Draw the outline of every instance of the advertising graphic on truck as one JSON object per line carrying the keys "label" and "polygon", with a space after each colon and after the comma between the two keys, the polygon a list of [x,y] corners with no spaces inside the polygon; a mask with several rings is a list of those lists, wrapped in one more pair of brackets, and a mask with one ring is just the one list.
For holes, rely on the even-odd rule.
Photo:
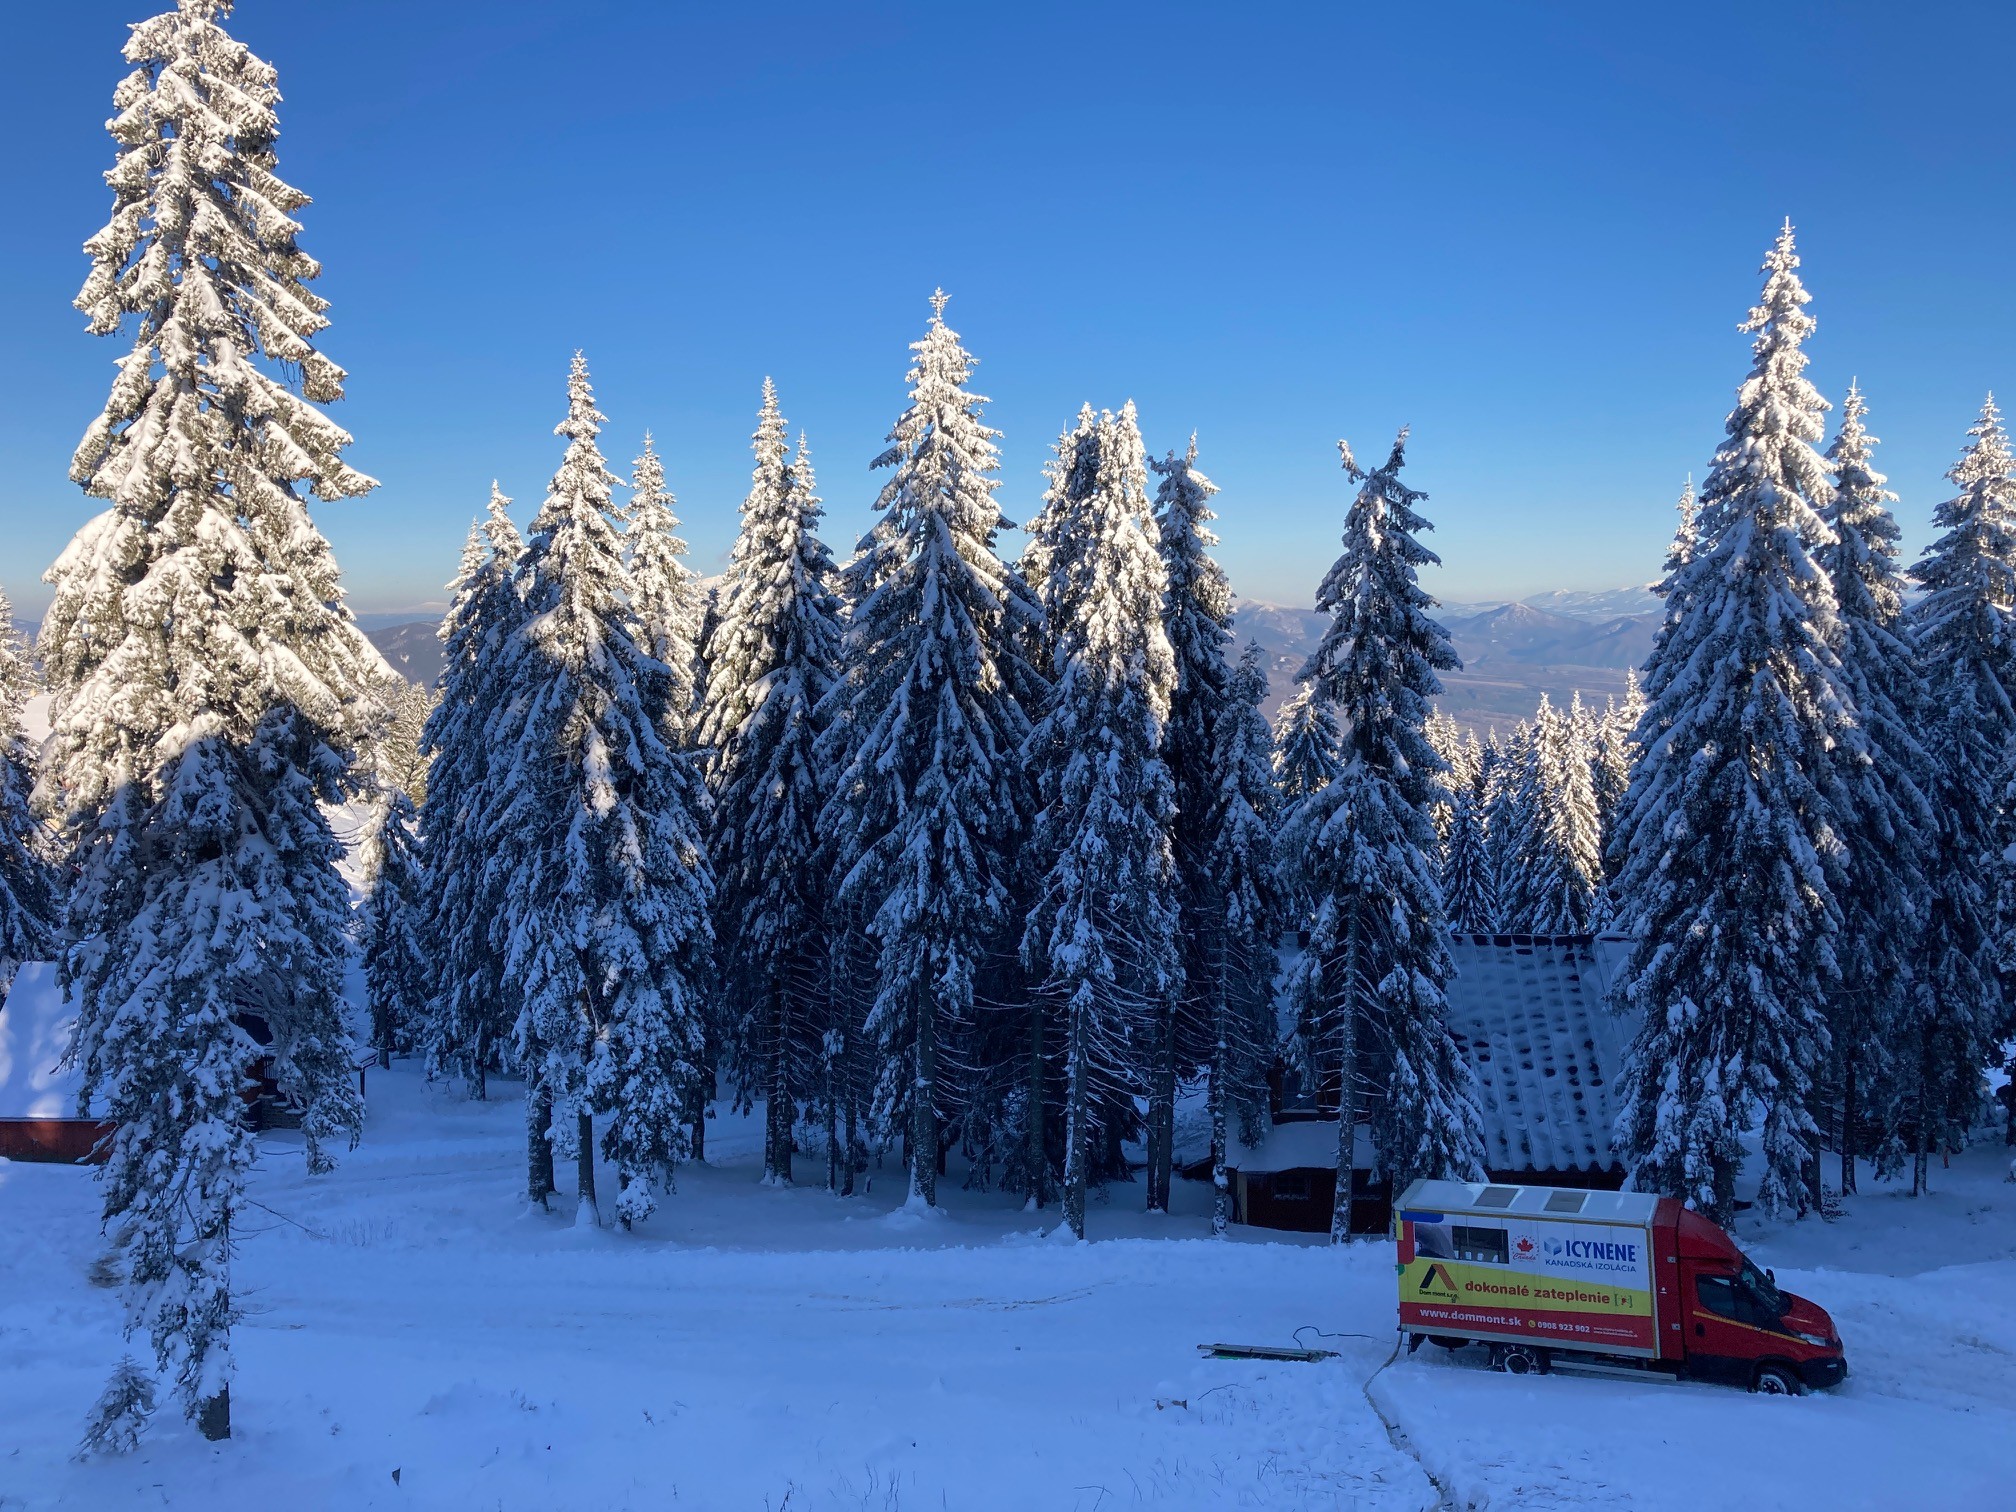
{"label": "advertising graphic on truck", "polygon": [[1401,1289],[1403,1325],[1443,1334],[1477,1326],[1509,1334],[1525,1332],[1527,1315],[1544,1312],[1549,1333],[1607,1350],[1656,1350],[1650,1257],[1645,1230],[1591,1223],[1564,1230],[1514,1216],[1495,1220],[1411,1212],[1412,1257],[1403,1259]]}

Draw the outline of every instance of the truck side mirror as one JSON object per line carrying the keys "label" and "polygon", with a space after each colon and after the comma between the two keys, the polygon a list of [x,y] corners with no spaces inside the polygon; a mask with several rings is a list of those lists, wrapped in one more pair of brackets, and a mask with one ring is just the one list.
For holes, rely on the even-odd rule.
{"label": "truck side mirror", "polygon": [[1767,1268],[1765,1273],[1768,1281],[1775,1286],[1775,1270]]}

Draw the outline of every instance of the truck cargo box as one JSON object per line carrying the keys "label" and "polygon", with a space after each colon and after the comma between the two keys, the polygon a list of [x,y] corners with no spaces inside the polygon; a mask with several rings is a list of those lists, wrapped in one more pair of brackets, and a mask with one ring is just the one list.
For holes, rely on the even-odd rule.
{"label": "truck cargo box", "polygon": [[1401,1329],[1412,1333],[1532,1344],[1612,1355],[1653,1358],[1660,1354],[1660,1288],[1655,1281],[1654,1239],[1660,1199],[1648,1194],[1425,1180],[1415,1182],[1403,1193],[1396,1216]]}

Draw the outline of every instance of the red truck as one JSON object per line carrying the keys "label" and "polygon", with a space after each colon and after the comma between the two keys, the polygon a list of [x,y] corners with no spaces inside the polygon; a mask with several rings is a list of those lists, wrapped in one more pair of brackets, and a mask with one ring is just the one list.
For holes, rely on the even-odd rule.
{"label": "red truck", "polygon": [[1558,1368],[1583,1373],[1681,1377],[1729,1383],[1779,1395],[1836,1385],[1848,1374],[1840,1338],[1828,1313],[1806,1299],[1781,1291],[1719,1227],[1673,1199],[1635,1193],[1425,1180],[1409,1185],[1395,1211],[1401,1327],[1415,1349],[1425,1339],[1452,1349],[1485,1344],[1493,1367],[1521,1374]]}

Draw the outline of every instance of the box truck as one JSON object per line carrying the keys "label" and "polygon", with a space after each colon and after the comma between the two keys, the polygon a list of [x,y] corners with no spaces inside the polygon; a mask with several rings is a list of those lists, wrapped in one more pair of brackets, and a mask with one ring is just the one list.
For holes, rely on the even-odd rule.
{"label": "box truck", "polygon": [[1646,1194],[1422,1179],[1407,1187],[1396,1210],[1400,1324],[1414,1349],[1425,1339],[1451,1349],[1485,1345],[1493,1367],[1523,1374],[1557,1367],[1599,1374],[1661,1375],[1724,1382],[1778,1395],[1834,1386],[1847,1375],[1841,1341],[1829,1315],[1813,1303],[1777,1288],[1772,1273],[1756,1268],[1720,1228],[1675,1200]]}

